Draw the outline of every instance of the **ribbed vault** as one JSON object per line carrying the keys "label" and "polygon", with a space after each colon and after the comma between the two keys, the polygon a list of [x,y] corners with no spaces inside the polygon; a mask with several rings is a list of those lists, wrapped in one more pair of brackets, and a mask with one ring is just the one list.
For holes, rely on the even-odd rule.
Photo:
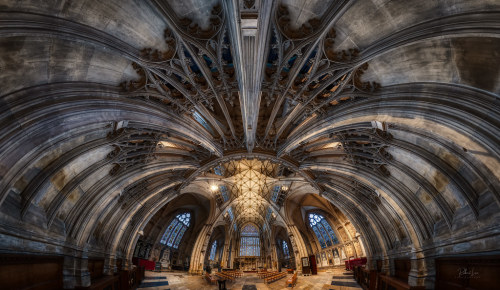
{"label": "ribbed vault", "polygon": [[[204,259],[193,253],[206,253],[214,240],[235,251],[234,240],[243,225],[250,222],[260,226],[264,260],[278,258],[272,250],[277,239],[289,241],[297,267],[301,258],[321,250],[306,222],[306,213],[319,212],[339,231],[339,239],[372,262],[379,258],[388,272],[393,259],[404,256],[420,262],[412,264],[410,284],[433,286],[433,259],[446,252],[464,254],[499,250],[500,165],[500,2],[495,0],[413,1],[340,0],[336,1],[272,0],[94,1],[4,1],[0,6],[0,224],[2,252],[58,254],[78,260],[93,256],[105,257],[109,272],[119,259],[129,266],[138,240],[156,243],[177,207],[192,212],[195,221],[184,246],[193,273],[201,272]],[[79,270],[66,270],[65,287],[89,285]],[[230,261],[229,249],[220,256]]]}

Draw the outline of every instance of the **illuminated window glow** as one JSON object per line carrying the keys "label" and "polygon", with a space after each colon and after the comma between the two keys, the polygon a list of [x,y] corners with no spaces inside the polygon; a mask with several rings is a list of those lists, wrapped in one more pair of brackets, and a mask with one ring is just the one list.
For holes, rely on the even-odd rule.
{"label": "illuminated window glow", "polygon": [[273,190],[272,191],[271,198],[273,202],[276,202],[281,189],[281,186],[274,186]]}
{"label": "illuminated window glow", "polygon": [[259,230],[255,226],[248,224],[241,230],[240,251],[240,256],[260,256],[260,245]]}
{"label": "illuminated window glow", "polygon": [[198,112],[194,112],[193,115],[194,119],[198,122],[206,129],[210,132],[213,133],[213,131],[206,121],[205,120]]}
{"label": "illuminated window glow", "polygon": [[[228,189],[225,185],[221,185],[220,187],[220,191],[223,198],[224,202],[227,202],[229,199],[229,194]],[[223,176],[224,172],[224,169],[221,165],[214,167],[214,171],[216,175]]]}
{"label": "illuminated window glow", "polygon": [[209,259],[211,260],[215,260],[215,256],[217,248],[217,241],[214,241],[212,245],[210,254]]}
{"label": "illuminated window glow", "polygon": [[178,215],[172,220],[170,224],[167,228],[160,242],[160,243],[165,244],[170,247],[177,249],[184,234],[190,224],[190,213],[184,213]]}
{"label": "illuminated window glow", "polygon": [[338,240],[333,230],[327,221],[323,216],[316,214],[309,214],[309,219],[310,225],[318,240],[322,248],[328,247],[338,243]]}
{"label": "illuminated window glow", "polygon": [[229,197],[228,190],[226,186],[225,185],[221,185],[220,187],[220,191],[223,198],[224,202],[228,201]]}
{"label": "illuminated window glow", "polygon": [[282,241],[282,245],[284,256],[285,258],[289,258],[290,257],[288,245],[286,241]]}
{"label": "illuminated window glow", "polygon": [[269,220],[271,216],[272,212],[272,211],[270,207],[269,207],[266,214],[266,220],[270,221]]}

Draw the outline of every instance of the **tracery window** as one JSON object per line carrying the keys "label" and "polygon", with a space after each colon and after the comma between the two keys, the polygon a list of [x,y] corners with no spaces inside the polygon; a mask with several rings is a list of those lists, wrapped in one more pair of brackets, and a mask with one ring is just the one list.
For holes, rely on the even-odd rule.
{"label": "tracery window", "polygon": [[227,211],[232,222],[233,218],[234,220],[234,215],[231,208],[227,208],[229,209]]}
{"label": "tracery window", "polygon": [[177,249],[184,234],[190,224],[190,220],[191,216],[190,213],[184,213],[178,215],[172,220],[170,224],[167,228],[160,242],[160,243],[165,244],[170,247]]}
{"label": "tracery window", "polygon": [[220,187],[220,191],[223,198],[224,202],[227,202],[229,199],[229,195],[227,187],[225,185],[221,185]]}
{"label": "tracery window", "polygon": [[283,240],[282,242],[282,246],[284,255],[285,258],[289,258],[290,257],[289,250],[287,242]]}
{"label": "tracery window", "polygon": [[322,248],[328,247],[338,243],[338,240],[333,230],[325,218],[318,214],[314,214],[309,214],[309,219],[310,225],[319,241]]}
{"label": "tracery window", "polygon": [[266,215],[266,219],[268,222],[271,216],[272,212],[272,211],[270,207],[268,207]]}
{"label": "tracery window", "polygon": [[205,120],[198,112],[194,112],[193,115],[194,119],[199,123],[206,129],[210,132],[213,133],[213,131]]}
{"label": "tracery window", "polygon": [[271,198],[273,202],[276,202],[281,189],[281,186],[274,186],[271,194]]}
{"label": "tracery window", "polygon": [[217,241],[215,240],[212,245],[210,254],[209,259],[211,260],[215,260],[215,256],[217,248]]}
{"label": "tracery window", "polygon": [[258,229],[254,225],[248,224],[241,230],[240,251],[240,256],[260,256],[260,242],[259,233]]}
{"label": "tracery window", "polygon": [[[227,202],[229,199],[229,194],[228,189],[225,185],[221,185],[219,188],[224,201],[225,202]],[[224,172],[224,171],[223,167],[219,165],[219,166],[214,167],[214,171],[216,175],[223,176]]]}

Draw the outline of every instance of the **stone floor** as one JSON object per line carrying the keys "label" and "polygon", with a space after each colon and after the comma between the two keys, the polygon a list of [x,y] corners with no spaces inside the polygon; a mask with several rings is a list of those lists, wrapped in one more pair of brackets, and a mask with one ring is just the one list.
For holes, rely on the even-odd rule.
{"label": "stone floor", "polygon": [[[154,290],[177,289],[218,289],[217,285],[210,285],[200,276],[191,276],[184,272],[179,271],[173,272],[156,272],[146,271],[146,278],[138,289]],[[299,276],[297,283],[293,289],[323,289],[346,290],[361,289],[352,277],[352,273],[347,273],[342,269],[335,269],[324,272],[319,272],[318,275],[306,276]],[[265,284],[262,279],[258,278],[255,273],[244,273],[242,277],[233,282],[227,282],[226,286],[228,290],[239,289],[247,290],[256,289],[274,289],[272,290],[292,288],[290,287],[285,287],[285,282],[291,275],[270,284]]]}

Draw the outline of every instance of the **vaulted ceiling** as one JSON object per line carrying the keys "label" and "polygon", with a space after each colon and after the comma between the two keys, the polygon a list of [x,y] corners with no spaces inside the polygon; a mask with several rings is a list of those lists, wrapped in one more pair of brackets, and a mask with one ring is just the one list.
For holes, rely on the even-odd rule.
{"label": "vaulted ceiling", "polygon": [[[133,243],[150,219],[171,201],[189,193],[190,199],[211,200],[207,221],[214,221],[231,207],[241,221],[265,222],[268,207],[286,224],[310,195],[317,195],[325,210],[341,211],[365,238],[369,255],[383,254],[402,245],[422,249],[436,237],[454,244],[473,229],[478,235],[498,229],[498,208],[500,204],[500,2],[496,0],[457,1],[360,0],[316,1],[296,0],[256,0],[44,1],[2,1],[0,7],[0,174],[1,234],[13,237],[13,225],[20,224],[14,239],[40,237],[60,246],[69,243],[82,247],[91,241],[106,251],[129,255]],[[239,169],[229,174],[217,174],[213,168],[248,162],[258,167],[255,171]],[[263,174],[273,182],[258,184],[259,192],[251,197],[242,187]],[[212,183],[228,185],[230,193],[227,201],[209,188]],[[272,199],[273,185],[285,186],[276,200]],[[256,208],[247,205],[254,199]],[[450,231],[462,232],[452,237]]]}

